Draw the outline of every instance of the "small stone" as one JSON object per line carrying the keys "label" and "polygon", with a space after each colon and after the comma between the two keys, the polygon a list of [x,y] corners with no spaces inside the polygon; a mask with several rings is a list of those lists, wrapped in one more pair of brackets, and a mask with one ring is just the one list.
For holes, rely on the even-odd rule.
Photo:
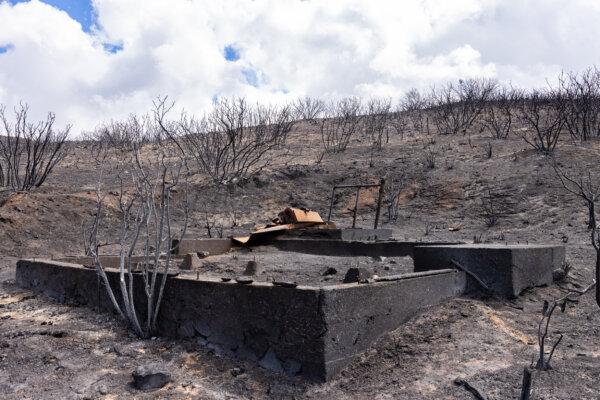
{"label": "small stone", "polygon": [[252,260],[247,262],[246,268],[244,272],[244,275],[249,276],[253,276],[257,275],[262,272],[262,271],[257,262]]}
{"label": "small stone", "polygon": [[156,363],[154,364],[150,364],[137,367],[132,374],[134,387],[140,390],[152,390],[162,388],[171,381],[171,375],[164,365]]}
{"label": "small stone", "polygon": [[100,386],[98,390],[101,395],[107,395],[109,392],[109,390],[104,386]]}
{"label": "small stone", "polygon": [[210,256],[210,253],[207,251],[201,251],[196,253],[198,257],[202,259],[202,258],[206,258]]}
{"label": "small stone", "polygon": [[240,367],[234,367],[230,372],[233,377],[236,377],[245,373],[245,369]]}
{"label": "small stone", "polygon": [[280,373],[285,371],[279,359],[275,353],[272,348],[269,348],[265,355],[260,359],[258,364],[262,367]]}
{"label": "small stone", "polygon": [[344,278],[343,283],[355,283],[366,282],[372,276],[366,269],[353,267],[354,268],[349,268]]}
{"label": "small stone", "polygon": [[390,267],[388,266],[384,266],[384,270],[389,271],[390,269]]}
{"label": "small stone", "polygon": [[553,281],[558,282],[563,281],[566,277],[567,274],[566,273],[564,269],[554,269],[552,273],[553,277]]}
{"label": "small stone", "polygon": [[385,262],[386,258],[387,257],[381,256],[377,256],[373,257],[373,260],[377,262]]}
{"label": "small stone", "polygon": [[221,277],[221,281],[223,282],[227,282],[231,281],[231,278],[229,277]]}
{"label": "small stone", "polygon": [[200,269],[202,265],[202,263],[200,259],[196,253],[189,253],[185,255],[183,260],[179,267],[180,269],[185,270]]}
{"label": "small stone", "polygon": [[236,280],[235,281],[240,284],[244,284],[244,285],[253,283],[253,279],[246,277],[238,277],[234,279]]}
{"label": "small stone", "polygon": [[337,274],[337,269],[332,267],[328,267],[323,273],[322,275],[324,276],[333,275]]}

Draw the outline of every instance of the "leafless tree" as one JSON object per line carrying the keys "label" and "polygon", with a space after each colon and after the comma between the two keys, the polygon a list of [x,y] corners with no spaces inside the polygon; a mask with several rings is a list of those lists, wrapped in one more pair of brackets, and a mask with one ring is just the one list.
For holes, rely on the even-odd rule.
{"label": "leafless tree", "polygon": [[561,334],[551,347],[547,355],[546,354],[546,341],[548,338],[549,325],[554,312],[558,308],[562,312],[564,312],[568,303],[574,303],[576,302],[575,298],[584,295],[593,288],[597,286],[595,281],[582,290],[578,291],[571,291],[561,298],[550,301],[544,301],[542,311],[542,317],[539,322],[538,327],[538,359],[535,364],[536,369],[545,371],[551,369],[550,362],[557,347],[563,339],[563,335]]}
{"label": "leafless tree", "polygon": [[356,98],[345,98],[335,102],[330,102],[327,106],[320,124],[320,131],[325,154],[340,153],[345,151],[351,139],[356,133],[362,121],[363,116],[361,114],[362,107],[360,99]]}
{"label": "leafless tree", "polygon": [[566,108],[567,103],[562,92],[558,90],[548,90],[544,91],[534,90],[519,102],[518,113],[518,119],[526,127],[520,134],[523,140],[538,151],[548,154],[552,152],[556,146],[565,123],[564,113]]}
{"label": "leafless tree", "polygon": [[409,128],[414,130],[417,134],[426,134],[429,121],[426,110],[429,106],[429,100],[424,96],[415,88],[408,91],[400,103],[400,107],[407,117],[408,118]]}
{"label": "leafless tree", "polygon": [[508,89],[502,86],[493,92],[483,108],[481,118],[483,128],[489,131],[494,139],[506,139],[510,133],[513,123],[515,109],[521,96],[521,92],[514,89]]}
{"label": "leafless tree", "polygon": [[66,154],[65,149],[65,143],[70,130],[70,125],[59,131],[54,131],[55,116],[52,112],[48,114],[46,120],[35,122],[29,122],[29,108],[27,104],[21,103],[14,111],[15,119],[13,124],[6,114],[6,108],[0,104],[0,120],[1,124],[0,131],[0,187],[5,186],[17,191],[27,191],[42,185],[46,180],[58,163],[62,161]]}
{"label": "leafless tree", "polygon": [[427,169],[435,169],[436,167],[436,162],[439,155],[439,151],[437,147],[436,147],[434,143],[430,142],[425,146],[425,150],[423,158],[424,164]]}
{"label": "leafless tree", "polygon": [[386,189],[384,193],[384,203],[387,208],[387,212],[388,222],[396,221],[398,219],[400,206],[400,196],[405,185],[405,175],[402,174],[386,178]]}
{"label": "leafless tree", "polygon": [[567,103],[564,111],[564,122],[571,136],[579,140],[584,141],[600,135],[600,71],[595,67],[586,70],[580,74],[574,73],[562,73],[558,78],[561,91],[564,95],[564,101]]}
{"label": "leafless tree", "polygon": [[391,109],[392,105],[391,98],[372,98],[367,101],[363,122],[365,134],[371,142],[371,148],[374,150],[381,150],[384,142],[387,143],[389,140],[389,122],[391,115]]}
{"label": "leafless tree", "polygon": [[459,80],[457,84],[449,83],[438,88],[433,88],[431,92],[431,109],[433,121],[437,129],[440,134],[455,134],[461,132],[465,133],[473,124],[495,89],[497,84],[494,80],[480,79],[468,79],[466,80]]}
{"label": "leafless tree", "polygon": [[227,184],[245,181],[271,164],[275,159],[275,151],[282,148],[294,123],[290,106],[272,107],[259,105],[251,106],[243,98],[231,99],[224,99],[215,104],[211,112],[206,116],[199,118],[184,113],[178,122],[168,121],[167,116],[174,103],[167,103],[166,97],[155,101],[154,115],[158,125],[168,137],[173,139],[184,154],[195,161],[201,172],[205,173],[216,183]]}
{"label": "leafless tree", "polygon": [[326,106],[325,102],[320,99],[309,97],[307,96],[296,100],[293,105],[293,110],[294,108],[296,118],[314,123],[316,119],[320,118]]}
{"label": "leafless tree", "polygon": [[497,197],[493,194],[491,190],[488,190],[486,194],[482,197],[480,207],[480,216],[482,220],[483,220],[487,227],[491,227],[495,226],[498,222],[502,215],[499,203],[498,205]]}
{"label": "leafless tree", "polygon": [[394,109],[389,118],[389,124],[391,128],[397,136],[399,136],[403,139],[405,134],[411,126],[411,122],[409,112],[405,111],[402,104],[397,104]]}
{"label": "leafless tree", "polygon": [[156,139],[160,140],[160,136],[156,128],[150,115],[145,115],[139,116],[135,114],[130,114],[125,120],[112,120],[109,122],[103,123],[94,131],[88,134],[86,139],[91,140],[94,144],[112,148],[124,151],[130,151],[134,144],[142,145]]}
{"label": "leafless tree", "polygon": [[[591,168],[579,168],[575,176],[569,174],[560,168],[555,161],[553,167],[557,177],[566,191],[578,197],[584,201],[588,211],[588,227],[590,230],[590,237],[592,245],[596,251],[595,272],[595,282],[600,282],[600,234],[597,224],[597,218],[595,212],[595,204],[598,200],[600,192],[600,183],[597,175],[592,173]],[[600,285],[596,285],[596,302],[600,307]]]}
{"label": "leafless tree", "polygon": [[[183,163],[172,164],[162,151],[156,162],[151,163],[142,160],[137,146],[133,149],[134,163],[120,177],[120,189],[118,199],[120,261],[118,271],[118,288],[112,287],[99,253],[100,241],[100,232],[106,213],[105,195],[99,182],[97,192],[97,206],[95,216],[90,228],[89,252],[94,258],[97,272],[105,286],[113,307],[139,337],[147,338],[154,334],[157,327],[159,311],[171,265],[172,243],[178,243],[172,226],[173,200],[176,187],[184,191],[184,220],[178,238],[182,239],[187,228],[187,172],[183,167]],[[142,275],[134,274],[135,265],[131,259],[137,249],[141,250],[144,260],[136,265]],[[137,310],[135,291],[143,291],[146,301],[142,304],[146,310]]]}

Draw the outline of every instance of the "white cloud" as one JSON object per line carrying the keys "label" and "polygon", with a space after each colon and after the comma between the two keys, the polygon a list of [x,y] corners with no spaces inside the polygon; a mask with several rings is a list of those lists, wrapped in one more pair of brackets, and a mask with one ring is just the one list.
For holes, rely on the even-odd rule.
{"label": "white cloud", "polygon": [[[0,103],[11,105],[23,99],[40,115],[49,110],[57,112],[59,121],[75,123],[75,132],[92,128],[102,120],[148,110],[154,96],[168,94],[187,110],[200,112],[210,105],[213,97],[238,95],[261,101],[284,101],[304,94],[327,97],[354,95],[383,95],[397,98],[410,87],[425,87],[438,82],[472,76],[496,77],[526,86],[538,85],[561,69],[581,69],[596,62],[600,44],[593,40],[600,32],[600,6],[593,0],[463,0],[347,1],[251,0],[94,0],[98,25],[88,34],[65,13],[37,0],[13,6],[6,2],[0,4],[0,46],[12,45],[12,49],[0,54]],[[238,49],[240,58],[234,62],[225,60],[223,50],[228,44]],[[103,43],[122,45],[123,50],[113,54],[104,49]]]}

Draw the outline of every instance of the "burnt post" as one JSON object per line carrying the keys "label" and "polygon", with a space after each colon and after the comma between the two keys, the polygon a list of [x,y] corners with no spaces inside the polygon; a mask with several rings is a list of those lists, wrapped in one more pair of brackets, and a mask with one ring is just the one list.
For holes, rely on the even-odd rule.
{"label": "burnt post", "polygon": [[354,210],[348,209],[353,212],[353,219],[352,228],[356,228],[356,221],[359,199],[360,189],[365,188],[372,188],[379,187],[379,192],[375,220],[375,229],[377,228],[379,220],[382,200],[383,200],[384,189],[385,179],[381,178],[379,183],[375,184],[359,184],[339,185],[333,186],[332,190],[329,210],[327,220],[330,223],[333,210],[334,202],[335,191],[339,189],[357,188],[356,194],[355,205]]}
{"label": "burnt post", "polygon": [[384,194],[385,180],[386,179],[382,178],[380,179],[379,190],[375,219],[374,225],[374,229],[377,229],[379,221],[381,208],[382,201]]}
{"label": "burnt post", "polygon": [[353,219],[352,226],[353,230],[356,226],[356,224],[357,212],[359,203],[360,187],[358,187],[356,192],[356,196],[355,203],[353,211]]}

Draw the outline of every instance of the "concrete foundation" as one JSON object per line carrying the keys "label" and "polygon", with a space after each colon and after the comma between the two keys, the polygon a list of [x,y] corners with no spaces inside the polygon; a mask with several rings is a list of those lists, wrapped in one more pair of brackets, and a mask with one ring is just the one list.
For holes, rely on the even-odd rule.
{"label": "concrete foundation", "polygon": [[[319,381],[328,380],[358,357],[380,337],[393,330],[416,313],[478,286],[478,280],[495,293],[509,297],[518,296],[525,288],[552,283],[553,270],[563,267],[566,252],[563,246],[442,244],[390,241],[351,241],[327,239],[287,238],[272,241],[272,245],[282,250],[321,255],[382,257],[413,256],[415,273],[367,278],[365,283],[331,284],[319,287],[315,286],[276,285],[269,282],[255,282],[244,285],[232,280],[224,283],[219,277],[181,275],[168,277],[160,313],[158,330],[162,336],[196,338],[197,342],[223,354],[252,360],[265,367],[282,373],[297,374]],[[20,260],[17,265],[16,280],[20,286],[45,293],[58,301],[94,306],[106,311],[114,309],[95,270],[78,264],[44,260]],[[187,240],[180,242],[180,254],[204,251],[214,255],[232,251],[233,245],[229,239]],[[110,268],[118,258],[105,258],[111,288],[118,288],[118,271]],[[142,290],[137,290],[135,300],[139,311],[145,310],[145,297]],[[135,274],[134,286],[142,289],[142,275]],[[85,265],[89,258],[75,259]]]}
{"label": "concrete foundation", "polygon": [[418,246],[414,248],[414,265],[415,271],[422,271],[455,267],[452,260],[463,266],[465,270],[475,275],[496,294],[508,297],[518,296],[524,289],[536,286],[551,284],[553,280],[553,270],[561,268],[565,261],[565,250],[564,246],[538,245],[511,245],[489,244],[469,244],[465,245],[442,245]]}
{"label": "concrete foundation", "polygon": [[273,242],[272,245],[281,250],[302,253],[321,255],[338,256],[361,256],[376,257],[380,256],[387,257],[398,257],[413,256],[413,251],[416,246],[426,246],[444,244],[455,244],[457,243],[437,242],[433,242],[383,241],[370,242],[362,241],[322,240],[310,239],[293,239],[283,238]]}
{"label": "concrete foundation", "polygon": [[[320,381],[329,379],[355,359],[376,340],[421,310],[462,293],[466,286],[466,275],[462,271],[444,270],[418,274],[408,274],[390,281],[317,287],[302,286],[287,288],[264,282],[245,285],[213,279],[172,276],[168,278],[159,318],[159,334],[172,337],[195,337],[199,343],[231,356],[250,359],[269,369],[290,374],[301,374],[308,378]],[[42,292],[59,301],[98,307],[104,311],[113,309],[95,271],[79,265],[47,260],[20,260],[17,266],[16,279],[19,286]],[[112,288],[117,287],[118,273],[112,269],[108,273]],[[145,309],[142,291],[138,291],[136,301],[138,310]],[[141,287],[141,276],[136,274],[135,287]]]}
{"label": "concrete foundation", "polygon": [[370,241],[391,240],[393,231],[390,229],[369,229],[355,228],[333,229],[309,229],[291,230],[284,233],[283,237],[294,238],[317,239],[341,240],[346,241]]}
{"label": "concrete foundation", "polygon": [[223,239],[184,239],[180,241],[177,249],[176,254],[184,255],[189,253],[200,252],[207,252],[211,255],[215,255],[227,253],[235,247],[234,243],[231,239],[225,238]]}

